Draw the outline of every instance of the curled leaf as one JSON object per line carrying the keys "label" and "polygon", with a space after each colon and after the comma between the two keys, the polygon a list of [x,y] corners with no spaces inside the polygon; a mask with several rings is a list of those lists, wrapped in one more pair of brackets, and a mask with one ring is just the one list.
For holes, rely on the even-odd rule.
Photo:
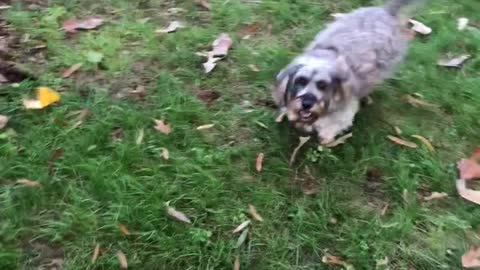
{"label": "curled leaf", "polygon": [[311,137],[299,137],[299,144],[297,146],[294,150],[290,159],[290,163],[289,161],[290,167],[294,163],[299,150],[300,150],[303,145],[309,141]]}
{"label": "curled leaf", "polygon": [[128,267],[127,257],[126,256],[124,252],[120,250],[117,253],[117,258],[119,262],[121,268],[123,269],[127,269]]}
{"label": "curled leaf", "polygon": [[456,185],[459,195],[465,199],[477,204],[480,204],[480,191],[473,190],[466,187],[466,180],[464,179],[458,179]]}
{"label": "curled leaf", "polygon": [[440,66],[445,67],[456,68],[460,68],[464,63],[466,61],[471,58],[471,55],[469,55],[465,54],[457,57],[451,58],[440,59],[437,64]]}
{"label": "curled leaf", "polygon": [[184,213],[177,210],[172,207],[168,206],[167,209],[167,214],[180,221],[186,223],[190,224],[192,223],[191,221]]}
{"label": "curled leaf", "polygon": [[206,124],[208,125],[203,125],[196,128],[198,130],[204,130],[213,128],[215,125],[216,124]]}
{"label": "curled leaf", "polygon": [[434,152],[435,152],[435,150],[433,146],[429,140],[428,140],[424,137],[420,135],[411,135],[411,137],[418,139],[427,147],[429,151]]}
{"label": "curled leaf", "polygon": [[20,179],[15,182],[18,184],[20,184],[25,186],[34,187],[41,187],[42,185],[38,182],[25,179]]}
{"label": "curled leaf", "polygon": [[235,246],[235,248],[240,248],[238,247],[242,246],[246,239],[248,235],[249,229],[247,228],[245,228],[239,237]]}
{"label": "curled leaf", "polygon": [[178,29],[183,28],[186,26],[182,23],[178,21],[173,21],[165,28],[161,29],[157,29],[155,32],[160,34],[161,33],[169,33],[176,32]]}
{"label": "curled leaf", "polygon": [[232,46],[233,45],[233,41],[228,34],[224,33],[222,33],[213,43],[213,49],[212,51],[213,57],[222,57],[227,55],[229,50]]}
{"label": "curled leaf", "polygon": [[353,133],[349,133],[347,134],[342,136],[332,142],[329,143],[325,145],[326,147],[331,148],[335,147],[341,144],[344,144],[349,138],[353,137]]}
{"label": "curled leaf", "polygon": [[0,129],[3,129],[7,124],[9,120],[9,117],[8,117],[4,115],[0,115]]}
{"label": "curled leaf", "polygon": [[97,243],[94,249],[91,260],[91,263],[94,264],[99,256],[100,252],[100,244]]}
{"label": "curled leaf", "polygon": [[89,30],[94,29],[100,26],[104,23],[104,20],[100,18],[91,17],[81,20],[71,19],[64,21],[63,26],[63,28],[66,32],[71,33],[76,33],[78,29],[79,30]]}
{"label": "curled leaf", "polygon": [[167,135],[171,133],[172,130],[170,125],[166,124],[165,124],[164,120],[158,120],[156,119],[154,120],[155,124],[154,128],[158,131],[162,133]]}
{"label": "curled leaf", "polygon": [[407,147],[412,148],[418,148],[418,145],[412,142],[404,140],[394,136],[389,135],[387,138],[396,144]]}
{"label": "curled leaf", "polygon": [[62,78],[68,78],[81,68],[83,64],[82,63],[78,63],[74,65],[73,65],[62,73]]}
{"label": "curled leaf", "polygon": [[257,172],[261,172],[263,167],[264,154],[263,153],[259,153],[256,159],[256,168]]}
{"label": "curled leaf", "polygon": [[125,225],[121,224],[119,224],[119,229],[125,236],[129,236],[130,234],[129,230],[128,229]]}
{"label": "curled leaf", "polygon": [[256,220],[262,222],[264,221],[262,217],[259,215],[255,206],[251,204],[249,204],[249,212],[252,217]]}
{"label": "curled leaf", "polygon": [[245,221],[235,228],[232,233],[235,233],[233,234],[243,231],[246,227],[247,229],[247,227],[251,222],[252,221],[249,220]]}
{"label": "curled leaf", "polygon": [[432,31],[432,29],[421,22],[420,22],[416,20],[410,19],[409,22],[412,26],[411,29],[416,32],[425,35],[429,35]]}
{"label": "curled leaf", "polygon": [[461,159],[457,164],[457,169],[459,170],[460,178],[462,179],[469,180],[473,179],[480,178],[480,165],[475,161],[477,160],[467,159]]}
{"label": "curled leaf", "polygon": [[448,197],[448,194],[443,192],[439,193],[440,192],[432,192],[429,196],[425,197],[424,198],[425,201],[429,201],[437,199],[440,199]]}
{"label": "curled leaf", "polygon": [[465,254],[461,257],[462,265],[465,268],[476,268],[480,267],[480,248],[475,247],[471,247],[469,251]]}

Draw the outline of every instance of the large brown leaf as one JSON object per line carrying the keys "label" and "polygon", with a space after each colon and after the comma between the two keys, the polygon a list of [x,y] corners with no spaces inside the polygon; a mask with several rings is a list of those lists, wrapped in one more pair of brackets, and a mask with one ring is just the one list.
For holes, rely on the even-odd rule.
{"label": "large brown leaf", "polygon": [[90,17],[82,20],[72,19],[71,19],[64,21],[63,26],[63,28],[66,32],[71,33],[76,33],[78,29],[79,30],[89,30],[94,29],[98,27],[104,23],[104,20],[101,18],[94,17]]}

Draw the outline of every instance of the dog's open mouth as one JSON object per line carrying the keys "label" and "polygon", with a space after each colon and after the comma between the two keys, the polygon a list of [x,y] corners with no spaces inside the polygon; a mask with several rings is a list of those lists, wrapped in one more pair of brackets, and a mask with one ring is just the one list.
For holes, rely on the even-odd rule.
{"label": "dog's open mouth", "polygon": [[302,111],[299,111],[300,118],[302,122],[311,122],[313,120],[314,116],[314,114],[310,111],[300,110]]}

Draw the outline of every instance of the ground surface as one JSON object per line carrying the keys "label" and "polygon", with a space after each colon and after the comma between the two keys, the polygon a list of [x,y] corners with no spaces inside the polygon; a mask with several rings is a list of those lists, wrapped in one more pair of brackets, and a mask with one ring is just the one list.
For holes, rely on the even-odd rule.
{"label": "ground surface", "polygon": [[[22,0],[0,13],[8,35],[13,38],[9,58],[32,72],[34,78],[13,87],[4,85],[0,91],[0,113],[12,117],[0,137],[0,269],[36,269],[40,265],[63,264],[63,269],[118,269],[119,263],[115,254],[120,250],[125,252],[130,269],[232,269],[235,254],[240,256],[241,269],[340,269],[322,263],[321,258],[327,253],[338,256],[358,269],[461,269],[459,258],[470,246],[479,243],[480,208],[458,198],[455,191],[455,161],[464,156],[480,141],[479,125],[480,83],[480,31],[456,31],[457,17],[479,18],[480,4],[475,0],[435,1],[416,16],[435,30],[430,36],[415,39],[405,66],[374,97],[375,103],[364,110],[357,119],[353,137],[347,144],[330,151],[319,151],[314,143],[305,146],[293,168],[287,164],[298,138],[286,126],[274,123],[269,91],[274,76],[314,35],[330,18],[329,13],[347,11],[372,2],[356,0],[320,1],[291,0],[269,1],[211,1],[211,11],[206,10],[189,1],[132,0]],[[234,37],[234,49],[210,75],[203,74],[202,59],[194,53],[209,49],[212,42],[223,31]],[[59,104],[40,111],[27,111],[22,108],[22,98],[43,84],[61,92],[63,100]],[[108,21],[97,30],[67,35],[60,29],[64,19],[102,16]],[[403,131],[402,138],[415,141],[410,135],[419,134],[431,140],[438,152],[430,153],[427,148],[409,149],[391,143],[385,136],[395,133],[395,125]],[[238,237],[230,232],[249,217],[248,204],[254,204],[265,222],[252,221],[248,237],[241,247],[235,248]],[[461,70],[446,70],[435,66],[437,59],[448,53],[474,55]],[[153,32],[175,19],[185,21],[189,27],[172,34],[158,36]],[[194,224],[186,225],[168,217],[165,211],[167,202],[190,217]],[[402,100],[404,95],[416,93],[437,107],[414,107]],[[153,118],[164,119],[174,128],[169,136],[153,129]],[[215,90],[221,97],[207,104],[196,96],[203,90]],[[433,191],[448,192],[449,198],[425,203],[421,198]],[[68,79],[61,79],[60,73],[75,63],[83,63],[82,68]],[[38,181],[42,188],[14,185],[15,181],[23,178]],[[90,64],[87,59],[90,51],[103,53],[101,64]],[[265,153],[263,172],[257,173],[254,160],[259,152]],[[257,25],[260,31],[248,39],[242,39],[249,24]],[[128,91],[145,86],[146,97],[128,97]],[[76,127],[75,112],[86,109],[91,113]],[[93,265],[90,261],[97,242],[101,248],[101,255]],[[212,129],[197,131],[196,126],[215,123]],[[119,229],[120,223],[131,231],[127,237]],[[119,133],[120,140],[112,140],[112,132],[121,128]],[[163,147],[169,150],[170,160],[162,158]],[[143,131],[145,137],[140,145],[135,142]],[[177,14],[169,8],[183,8]],[[260,71],[252,71],[249,65],[255,65]]]}

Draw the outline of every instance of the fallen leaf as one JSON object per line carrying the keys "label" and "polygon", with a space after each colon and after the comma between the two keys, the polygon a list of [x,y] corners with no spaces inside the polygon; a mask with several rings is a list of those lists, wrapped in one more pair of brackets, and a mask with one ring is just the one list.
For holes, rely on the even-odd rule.
{"label": "fallen leaf", "polygon": [[289,163],[291,167],[295,161],[297,155],[299,150],[300,150],[303,145],[309,141],[311,137],[299,137],[299,143],[295,149],[294,150],[290,159],[290,161]]}
{"label": "fallen leaf", "polygon": [[82,63],[78,63],[74,65],[73,65],[62,73],[62,78],[68,78],[81,68],[83,64]]}
{"label": "fallen leaf", "polygon": [[155,124],[154,128],[158,131],[162,133],[167,135],[171,133],[172,131],[171,126],[169,124],[165,124],[164,120],[160,120],[154,119],[155,123]]}
{"label": "fallen leaf", "polygon": [[385,214],[386,214],[389,207],[389,203],[385,203],[385,205],[382,209],[380,213],[381,216],[385,216]]}
{"label": "fallen leaf", "polygon": [[192,223],[190,219],[183,213],[169,206],[167,208],[167,214],[182,222],[190,224]]}
{"label": "fallen leaf", "polygon": [[457,57],[451,58],[440,59],[437,64],[440,66],[444,67],[459,68],[462,66],[465,61],[471,58],[471,55],[470,55],[464,54],[466,55],[461,55]]}
{"label": "fallen leaf", "polygon": [[163,148],[160,148],[161,152],[160,156],[166,160],[169,160],[170,156],[169,155],[169,150],[165,148],[161,147]]}
{"label": "fallen leaf", "polygon": [[403,98],[406,102],[415,107],[419,106],[430,107],[438,107],[437,105],[430,103],[427,102],[414,97],[411,95],[404,95]]}
{"label": "fallen leaf", "polygon": [[240,248],[238,247],[242,246],[246,239],[248,235],[249,229],[247,228],[245,228],[239,237],[235,246],[235,248]]}
{"label": "fallen leaf", "polygon": [[233,41],[228,34],[224,33],[222,33],[213,43],[213,49],[212,51],[213,57],[222,57],[227,55],[229,50],[232,46],[233,45]]}
{"label": "fallen leaf", "polygon": [[94,249],[91,261],[92,264],[94,264],[99,256],[100,252],[100,245],[97,243]]}
{"label": "fallen leaf", "polygon": [[258,221],[263,222],[264,220],[258,213],[255,206],[251,204],[249,204],[249,212],[250,214],[254,219]]}
{"label": "fallen leaf", "polygon": [[198,130],[204,130],[213,128],[215,125],[216,124],[206,124],[208,125],[203,125],[196,128]]}
{"label": "fallen leaf", "polygon": [[136,144],[139,145],[143,143],[144,137],[144,130],[145,129],[141,128],[138,133],[137,136],[136,140]]}
{"label": "fallen leaf", "polygon": [[210,73],[216,66],[216,62],[217,62],[221,59],[219,58],[210,58],[206,61],[208,62],[203,63],[203,68],[204,66],[205,73]]}
{"label": "fallen leaf", "polygon": [[176,32],[178,29],[183,28],[186,26],[182,23],[178,21],[172,21],[166,28],[160,29],[155,30],[155,32],[159,34],[164,33],[169,33]]}
{"label": "fallen leaf", "polygon": [[326,253],[322,258],[322,262],[329,265],[334,265],[345,266],[346,264],[340,257],[336,256]]}
{"label": "fallen leaf", "polygon": [[58,159],[62,156],[63,156],[63,150],[59,148],[57,148],[57,150],[56,148],[50,157],[47,162],[49,165],[50,166]]}
{"label": "fallen leaf", "polygon": [[424,137],[420,135],[411,135],[411,137],[418,139],[427,147],[429,151],[434,152],[435,152],[435,150],[433,146],[429,140]]}
{"label": "fallen leaf", "polygon": [[240,263],[239,256],[235,256],[233,270],[240,270]]}
{"label": "fallen leaf", "polygon": [[418,148],[418,145],[412,142],[404,140],[394,136],[389,135],[389,136],[386,137],[393,142],[399,145],[405,146],[411,148]]}
{"label": "fallen leaf", "polygon": [[117,253],[117,257],[121,268],[123,269],[127,269],[128,268],[128,264],[126,256],[123,251],[119,250]]}
{"label": "fallen leaf", "polygon": [[461,259],[462,263],[462,266],[466,268],[476,268],[480,267],[480,248],[475,247],[471,247],[469,251],[463,255]]}
{"label": "fallen leaf", "polygon": [[262,170],[263,165],[264,155],[263,153],[259,153],[256,159],[256,168],[257,172],[261,172]]}
{"label": "fallen leaf", "polygon": [[206,0],[195,0],[195,3],[201,7],[207,10],[210,10],[211,8],[209,2]]}
{"label": "fallen leaf", "polygon": [[424,24],[416,20],[410,19],[409,22],[412,26],[411,29],[416,32],[425,35],[429,35],[432,31],[432,29]]}
{"label": "fallen leaf", "polygon": [[480,178],[480,165],[475,161],[477,160],[467,159],[461,159],[457,164],[457,169],[459,170],[460,178],[462,179],[469,180],[473,179]]}
{"label": "fallen leaf", "polygon": [[34,187],[41,187],[42,185],[38,182],[25,179],[20,179],[15,182],[18,184],[20,184],[25,186]]}
{"label": "fallen leaf", "polygon": [[0,115],[0,129],[3,129],[7,124],[9,120],[9,117],[8,117],[4,115]]}
{"label": "fallen leaf", "polygon": [[87,61],[91,63],[96,64],[100,63],[103,59],[104,55],[102,53],[94,51],[88,51],[86,55]]}
{"label": "fallen leaf", "polygon": [[245,36],[250,36],[258,34],[261,30],[261,25],[257,23],[255,23],[247,25],[240,30],[240,35],[244,37],[245,39]]}
{"label": "fallen leaf", "polygon": [[234,229],[232,233],[238,233],[244,230],[251,222],[252,221],[248,220],[242,223]]}
{"label": "fallen leaf", "polygon": [[210,104],[216,100],[220,97],[220,95],[217,91],[211,90],[201,90],[203,91],[198,91],[196,95],[199,99],[208,104]]}
{"label": "fallen leaf", "polygon": [[37,99],[35,100],[24,100],[23,103],[25,108],[28,109],[41,109],[59,101],[60,99],[60,94],[57,92],[47,87],[41,87],[37,88]]}
{"label": "fallen leaf", "polygon": [[121,224],[119,224],[119,229],[125,236],[129,236],[130,234],[129,230],[128,229],[125,225]]}
{"label": "fallen leaf", "polygon": [[461,17],[463,18],[458,18],[457,21],[457,29],[460,31],[462,31],[466,29],[468,25],[469,21],[469,19],[467,18]]}
{"label": "fallen leaf", "polygon": [[66,32],[71,33],[76,33],[78,29],[79,30],[89,30],[94,29],[100,26],[104,23],[104,20],[100,18],[90,17],[91,18],[82,19],[84,20],[71,19],[64,21],[63,26],[63,28]]}
{"label": "fallen leaf", "polygon": [[338,146],[338,145],[346,143],[346,142],[349,138],[353,137],[353,133],[349,133],[347,134],[342,136],[332,142],[329,143],[325,145],[326,147],[331,148]]}
{"label": "fallen leaf", "polygon": [[252,64],[248,65],[248,67],[254,72],[260,72],[260,70],[256,65]]}
{"label": "fallen leaf", "polygon": [[397,126],[394,127],[395,132],[397,135],[401,135],[403,133],[401,129]]}
{"label": "fallen leaf", "polygon": [[437,199],[440,199],[448,197],[448,194],[443,192],[439,193],[441,192],[433,192],[428,196],[424,197],[425,202],[426,201],[429,201]]}
{"label": "fallen leaf", "polygon": [[123,136],[123,129],[121,128],[117,128],[111,133],[111,137],[113,142],[117,142],[121,141],[121,140]]}
{"label": "fallen leaf", "polygon": [[458,179],[456,184],[459,195],[465,199],[477,204],[480,204],[480,191],[473,190],[466,187],[466,180],[464,179]]}

